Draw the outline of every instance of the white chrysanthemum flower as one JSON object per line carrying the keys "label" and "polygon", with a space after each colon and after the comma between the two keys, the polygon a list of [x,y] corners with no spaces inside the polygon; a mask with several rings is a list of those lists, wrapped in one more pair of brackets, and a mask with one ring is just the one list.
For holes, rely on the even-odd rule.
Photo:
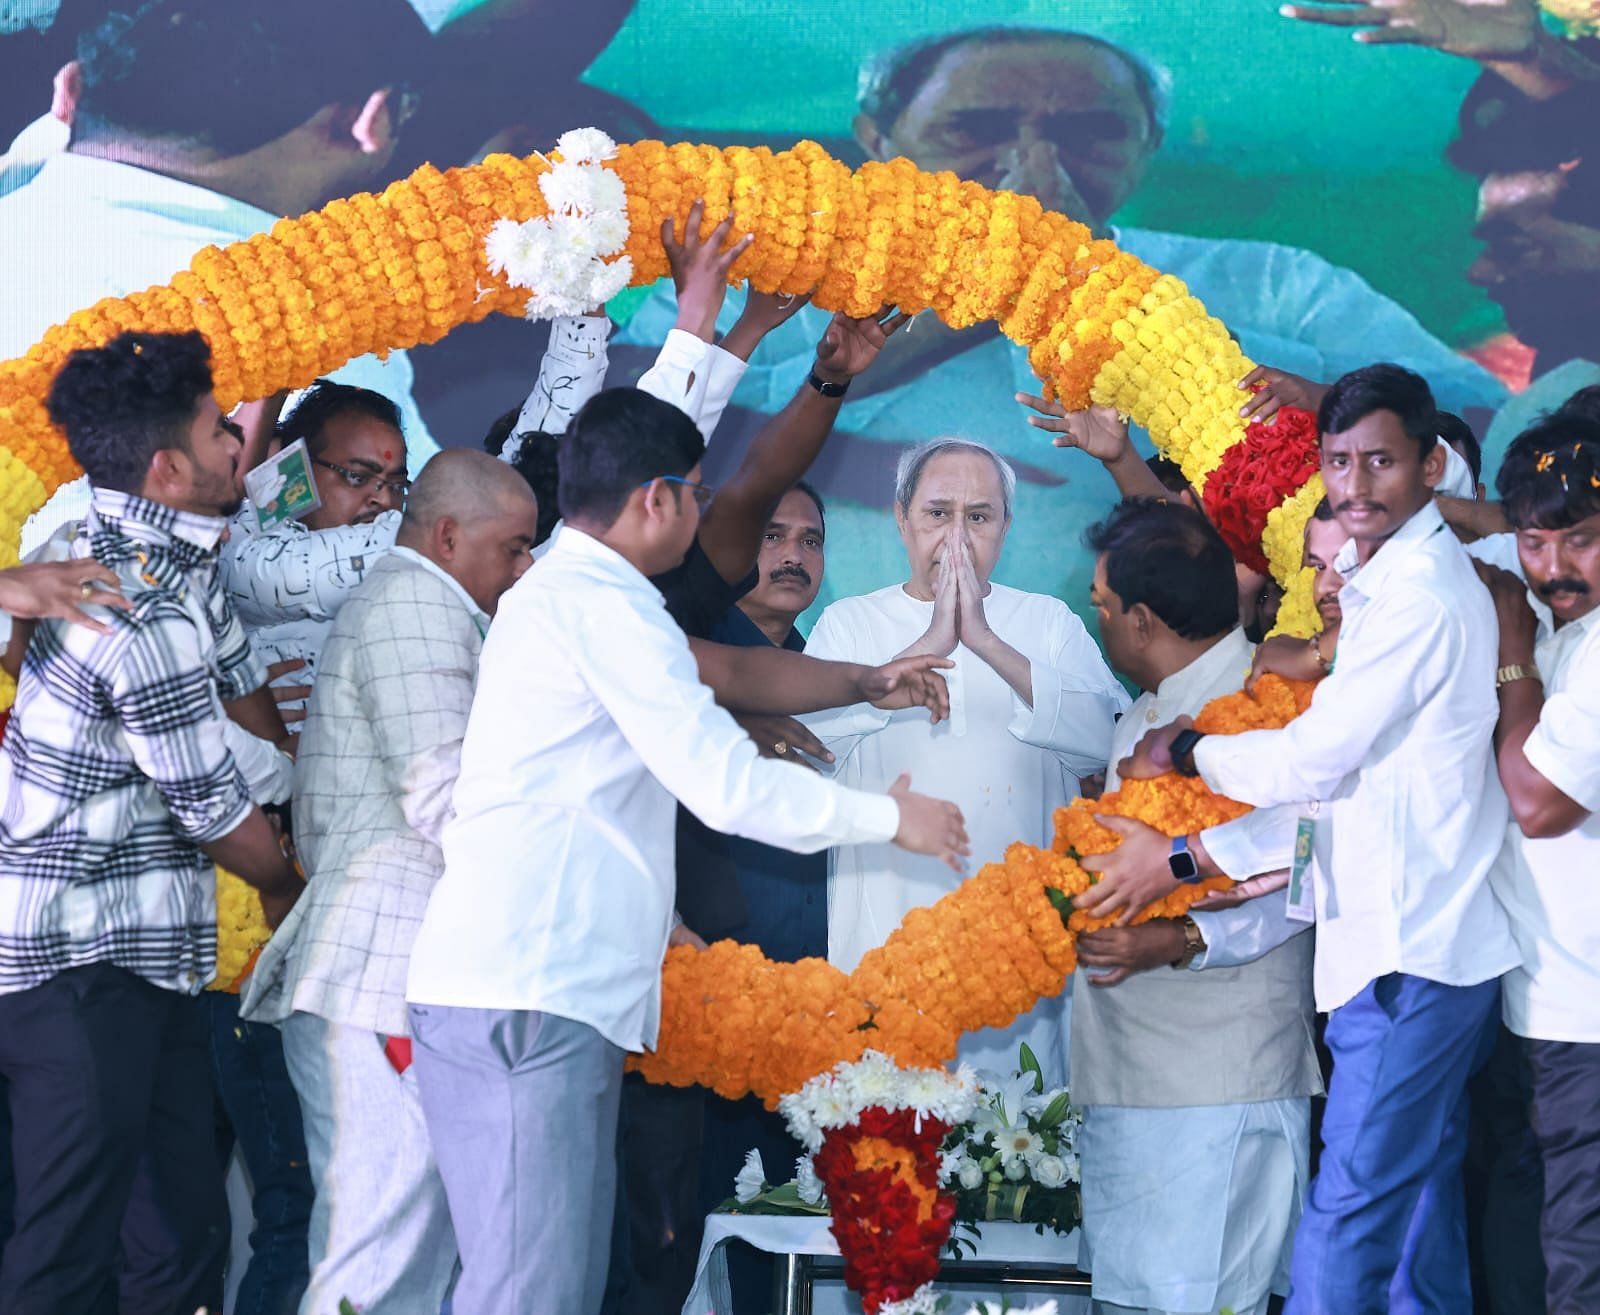
{"label": "white chrysanthemum flower", "polygon": [[519,276],[525,274],[539,244],[536,234],[538,221],[520,223],[509,220],[501,220],[492,226],[485,240],[486,261],[491,272],[504,275],[513,286],[532,286],[522,282]]}
{"label": "white chrysanthemum flower", "polygon": [[824,1194],[824,1186],[815,1170],[813,1158],[808,1155],[796,1159],[796,1179],[797,1193],[802,1201],[815,1206],[823,1201]]}
{"label": "white chrysanthemum flower", "polygon": [[968,1158],[961,1165],[958,1171],[958,1180],[962,1189],[973,1190],[979,1187],[985,1179],[985,1175],[978,1161]]}
{"label": "white chrysanthemum flower", "polygon": [[600,254],[609,255],[620,251],[626,245],[631,229],[625,210],[598,210],[588,218],[595,247]]}
{"label": "white chrysanthemum flower", "polygon": [[1061,1157],[1046,1154],[1039,1157],[1032,1165],[1032,1172],[1035,1182],[1046,1188],[1058,1188],[1063,1186],[1069,1181],[1065,1162]]}
{"label": "white chrysanthemum flower", "polygon": [[555,148],[566,161],[575,163],[598,162],[614,158],[617,153],[617,145],[609,135],[594,126],[566,131],[559,137]]}
{"label": "white chrysanthemum flower", "polygon": [[623,256],[609,263],[595,261],[590,273],[588,289],[588,301],[591,306],[599,306],[610,300],[630,284],[633,276],[633,266],[631,257]]}
{"label": "white chrysanthemum flower", "polygon": [[1014,1162],[1020,1162],[1026,1167],[1044,1154],[1044,1141],[1024,1123],[1015,1126],[996,1138],[996,1145],[1007,1168]]}
{"label": "white chrysanthemum flower", "polygon": [[743,1165],[736,1175],[734,1194],[736,1199],[742,1204],[748,1203],[760,1195],[766,1186],[766,1176],[759,1150],[753,1148],[748,1151]]}

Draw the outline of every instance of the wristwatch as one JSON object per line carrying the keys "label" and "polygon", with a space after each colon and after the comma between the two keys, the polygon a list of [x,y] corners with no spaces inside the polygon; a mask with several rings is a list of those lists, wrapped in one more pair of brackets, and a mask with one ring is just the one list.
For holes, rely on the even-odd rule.
{"label": "wristwatch", "polygon": [[1173,838],[1168,863],[1173,877],[1180,882],[1193,883],[1200,880],[1201,875],[1198,863],[1190,849],[1187,834]]}
{"label": "wristwatch", "polygon": [[1176,969],[1187,969],[1196,957],[1206,952],[1207,945],[1198,925],[1192,917],[1186,915],[1180,920],[1184,935],[1184,947],[1182,955],[1170,965]]}
{"label": "wristwatch", "polygon": [[1497,690],[1512,682],[1529,679],[1537,681],[1541,679],[1539,673],[1535,668],[1521,664],[1516,664],[1501,667],[1496,671],[1495,686]]}
{"label": "wristwatch", "polygon": [[822,379],[813,369],[809,374],[807,382],[823,397],[832,398],[841,398],[846,394],[849,386],[849,381],[842,383],[832,383]]}
{"label": "wristwatch", "polygon": [[1177,734],[1171,742],[1170,754],[1176,773],[1186,777],[1195,777],[1198,772],[1192,757],[1195,747],[1204,737],[1204,733],[1191,729],[1184,729]]}

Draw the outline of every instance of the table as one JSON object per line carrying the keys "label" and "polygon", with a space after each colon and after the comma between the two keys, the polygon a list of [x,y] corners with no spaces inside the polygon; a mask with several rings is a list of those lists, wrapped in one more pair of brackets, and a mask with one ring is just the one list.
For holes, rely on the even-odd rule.
{"label": "table", "polygon": [[[859,1315],[859,1301],[842,1288],[842,1261],[825,1216],[749,1216],[717,1213],[707,1219],[694,1285],[682,1315],[750,1315],[733,1311],[724,1245],[735,1238],[779,1257],[772,1307],[776,1315],[823,1315],[823,1311]],[[1090,1278],[1076,1269],[1080,1234],[1036,1233],[1033,1225],[998,1221],[981,1224],[977,1251],[960,1260],[946,1258],[940,1272],[940,1287],[959,1284],[963,1300],[1010,1295],[1014,1304],[1025,1303],[1027,1291],[1057,1299],[1060,1315],[1088,1315]]]}

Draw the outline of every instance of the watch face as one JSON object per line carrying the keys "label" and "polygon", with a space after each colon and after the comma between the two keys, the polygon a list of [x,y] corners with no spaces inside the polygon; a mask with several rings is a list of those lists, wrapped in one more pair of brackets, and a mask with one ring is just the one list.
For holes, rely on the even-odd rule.
{"label": "watch face", "polygon": [[1199,872],[1197,862],[1192,853],[1185,851],[1169,856],[1169,866],[1174,877],[1178,880],[1184,882],[1192,882],[1197,879]]}

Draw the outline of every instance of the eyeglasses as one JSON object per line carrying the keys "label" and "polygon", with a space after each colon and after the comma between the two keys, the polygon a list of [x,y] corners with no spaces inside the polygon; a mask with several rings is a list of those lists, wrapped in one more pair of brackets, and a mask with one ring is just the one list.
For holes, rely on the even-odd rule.
{"label": "eyeglasses", "polygon": [[391,490],[402,503],[407,500],[412,483],[409,478],[387,480],[371,472],[353,470],[343,466],[313,457],[313,464],[332,471],[339,475],[348,487],[355,489],[365,488],[372,483],[376,483],[380,492],[386,489]]}
{"label": "eyeglasses", "polygon": [[[689,480],[685,478],[668,475],[657,477],[661,481],[679,485],[689,490],[702,511],[711,503],[717,492],[716,486]],[[640,484],[640,488],[647,488],[656,481],[650,480]]]}

